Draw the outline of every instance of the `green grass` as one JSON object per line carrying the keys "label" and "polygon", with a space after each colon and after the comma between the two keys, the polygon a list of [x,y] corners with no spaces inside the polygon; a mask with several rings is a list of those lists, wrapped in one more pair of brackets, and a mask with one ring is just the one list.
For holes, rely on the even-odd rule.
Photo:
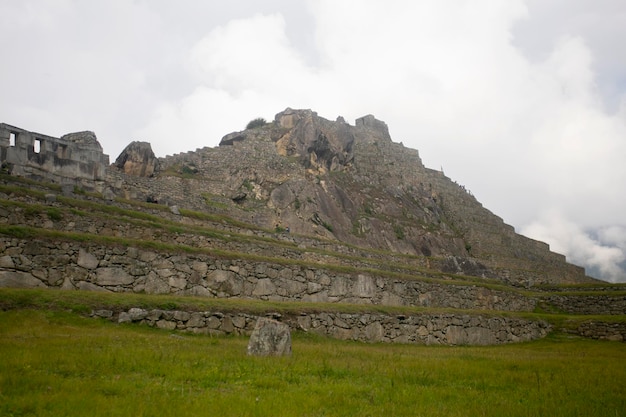
{"label": "green grass", "polygon": [[191,416],[200,415],[235,416],[624,416],[626,405],[623,383],[626,379],[626,350],[622,343],[593,341],[559,336],[538,342],[494,347],[444,347],[368,344],[330,340],[300,333],[293,333],[293,356],[283,358],[259,358],[246,356],[247,338],[180,335],[136,325],[116,325],[106,321],[86,318],[67,311],[25,310],[0,311],[0,416]]}

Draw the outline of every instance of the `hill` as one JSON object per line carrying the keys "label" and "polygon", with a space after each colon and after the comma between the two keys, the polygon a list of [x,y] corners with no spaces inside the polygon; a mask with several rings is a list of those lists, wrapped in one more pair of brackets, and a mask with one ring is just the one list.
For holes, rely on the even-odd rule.
{"label": "hill", "polygon": [[[551,326],[522,315],[540,310],[573,314],[624,315],[626,300],[622,287],[599,283],[544,244],[520,235],[480,204],[470,193],[442,173],[424,167],[417,151],[391,141],[386,124],[369,115],[357,120],[353,127],[340,118],[329,122],[312,111],[288,109],[276,115],[274,122],[224,136],[219,146],[156,159],[148,143],[132,142],[111,166],[93,132],[82,132],[54,138],[4,124],[0,125],[0,149],[4,173],[0,193],[0,287],[45,287],[99,291],[179,295],[279,302],[315,303],[314,313],[291,309],[286,319],[296,326],[343,338],[428,343],[500,343],[542,337]],[[410,308],[399,313],[363,314],[363,310],[335,311],[338,304]],[[242,319],[233,315],[225,326],[233,331],[247,331],[246,322],[236,330],[231,323]],[[624,338],[620,326],[608,333],[603,326],[604,337]],[[187,328],[187,321],[166,320],[175,327]],[[121,311],[112,311],[110,316],[118,318]],[[416,307],[430,309],[418,314]],[[585,330],[599,337],[596,330]]]}

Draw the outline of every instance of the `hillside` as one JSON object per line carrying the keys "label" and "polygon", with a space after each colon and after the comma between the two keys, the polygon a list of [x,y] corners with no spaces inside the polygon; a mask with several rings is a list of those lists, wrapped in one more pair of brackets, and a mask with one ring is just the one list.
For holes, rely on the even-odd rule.
{"label": "hillside", "polygon": [[525,286],[544,283],[573,283],[592,282],[583,269],[567,263],[564,256],[551,252],[546,244],[516,234],[514,229],[481,205],[470,193],[440,172],[424,167],[417,151],[392,141],[385,123],[368,116],[358,119],[353,127],[340,118],[334,122],[321,118],[312,110],[287,110],[276,115],[274,122],[258,128],[225,135],[219,147],[203,149],[158,159],[151,178],[123,178],[119,180],[126,197],[145,201],[151,200],[201,211],[219,212],[265,229],[289,227],[292,233],[323,238],[362,247],[428,257],[447,258],[446,271],[490,277],[511,284]]}
{"label": "hillside", "polygon": [[[424,167],[417,152],[392,141],[385,124],[371,116],[358,119],[353,127],[341,119],[333,122],[318,117],[313,111],[288,109],[264,126],[226,135],[219,146],[156,159],[147,143],[133,143],[110,165],[92,131],[55,138],[0,124],[0,148],[3,164],[0,191],[0,286],[193,296],[209,299],[249,300],[314,305],[305,311],[290,307],[285,319],[296,327],[347,339],[457,344],[464,343],[492,344],[531,339],[544,336],[551,326],[527,315],[538,311],[577,314],[624,315],[626,298],[622,287],[605,285],[585,276],[583,269],[566,263],[564,256],[550,252],[546,244],[523,237],[485,208],[463,188],[439,172]],[[251,322],[246,315],[221,315],[213,331],[247,332]],[[624,338],[624,326],[585,325],[584,331],[597,337]],[[198,330],[185,320],[167,319],[172,328]],[[338,305],[371,306],[364,309],[337,310]],[[211,314],[198,322],[209,327]],[[121,317],[122,312],[113,310],[107,317]],[[39,141],[40,152],[34,152],[33,142]]]}

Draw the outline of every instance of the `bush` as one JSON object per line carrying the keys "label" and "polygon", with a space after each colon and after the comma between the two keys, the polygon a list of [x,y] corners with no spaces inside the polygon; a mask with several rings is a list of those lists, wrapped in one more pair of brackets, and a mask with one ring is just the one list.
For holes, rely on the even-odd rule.
{"label": "bush", "polygon": [[267,121],[263,118],[256,118],[252,120],[246,125],[246,129],[254,129],[260,127],[261,127],[267,124]]}

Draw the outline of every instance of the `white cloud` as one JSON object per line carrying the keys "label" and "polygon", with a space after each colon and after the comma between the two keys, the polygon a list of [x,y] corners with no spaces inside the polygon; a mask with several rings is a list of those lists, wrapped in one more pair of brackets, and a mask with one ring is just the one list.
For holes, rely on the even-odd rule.
{"label": "white cloud", "polygon": [[[620,115],[606,113],[595,80],[593,53],[583,37],[562,34],[544,60],[530,59],[513,42],[513,26],[529,16],[524,1],[501,2],[485,0],[480,2],[437,2],[317,1],[308,3],[315,23],[316,63],[307,62],[286,35],[286,22],[280,14],[257,15],[231,21],[212,30],[193,47],[187,63],[199,86],[187,97],[176,103],[163,102],[151,123],[139,132],[169,154],[189,142],[188,148],[216,144],[225,133],[242,128],[246,122],[263,111],[277,112],[288,106],[310,108],[331,119],[341,114],[349,120],[371,112],[388,123],[394,139],[419,150],[427,166],[446,166],[446,174],[465,183],[486,206],[527,231],[562,238],[575,235],[581,239],[580,245],[557,245],[570,259],[599,268],[603,277],[616,278],[619,250],[595,242],[581,230],[619,222],[626,207],[625,198],[615,198],[615,191],[621,189],[626,180],[626,168],[620,159],[626,154],[626,127]],[[554,206],[566,211],[581,228],[564,233],[564,225],[554,221],[540,223],[535,214]],[[186,142],[171,141],[182,136]]]}
{"label": "white cloud", "polygon": [[545,213],[537,220],[522,230],[523,234],[548,243],[553,251],[566,254],[568,261],[578,265],[584,265],[607,280],[614,282],[626,281],[626,271],[623,264],[626,259],[626,228],[613,226],[600,231],[597,239],[592,238],[590,234],[584,231],[576,224],[566,219],[562,214],[555,210],[550,210]]}

